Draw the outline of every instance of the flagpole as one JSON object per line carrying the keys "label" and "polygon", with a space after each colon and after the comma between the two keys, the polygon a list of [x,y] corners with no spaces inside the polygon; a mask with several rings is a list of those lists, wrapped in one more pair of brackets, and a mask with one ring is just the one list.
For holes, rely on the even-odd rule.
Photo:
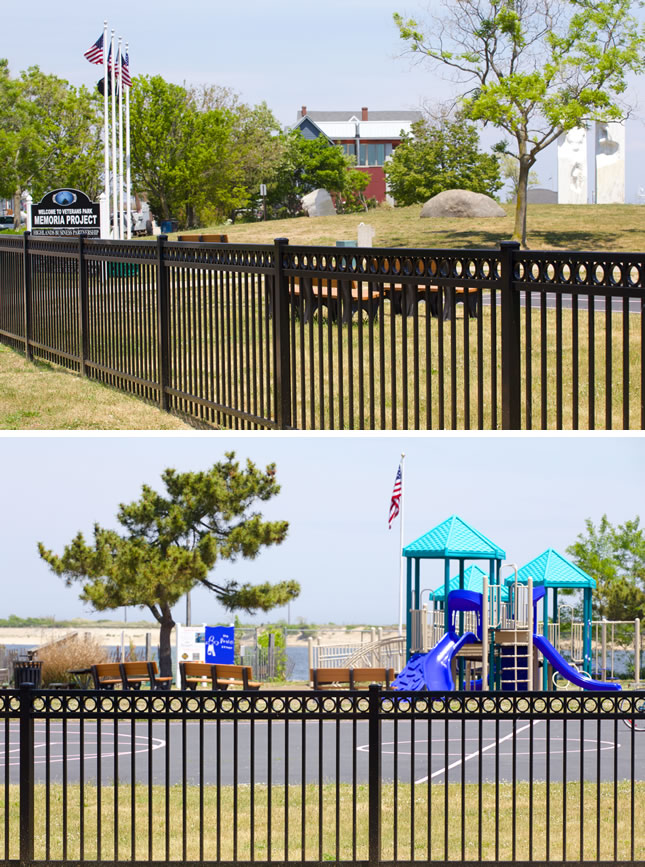
{"label": "flagpole", "polygon": [[[126,88],[125,100],[126,120],[126,212],[127,222],[126,229],[128,241],[131,238],[132,221],[131,218],[131,175],[130,152],[130,102],[129,98],[130,86]],[[129,45],[126,41],[125,46],[126,60],[129,60]]]}
{"label": "flagpole", "polygon": [[[106,200],[106,208],[109,220],[110,206],[109,208],[110,196],[110,171],[109,148],[109,120],[108,97],[108,78],[107,39],[108,25],[105,19],[103,33],[103,60],[104,82],[104,188]],[[109,235],[109,225],[103,228]]]}
{"label": "flagpole", "polygon": [[399,619],[398,634],[401,638],[403,634],[404,591],[404,570],[405,559],[402,555],[403,548],[404,528],[404,498],[405,494],[404,479],[404,466],[405,454],[402,452],[400,465],[401,469],[401,494],[400,519],[400,540],[399,551],[400,565],[399,588]]}
{"label": "flagpole", "polygon": [[119,36],[118,45],[117,67],[118,71],[119,101],[119,180],[118,184],[119,192],[119,237],[122,241],[125,235],[124,230],[124,212],[123,191],[124,171],[123,148],[123,87],[122,64],[122,38]]}
{"label": "flagpole", "polygon": [[113,204],[113,238],[119,238],[117,210],[118,205],[117,194],[117,174],[116,153],[117,149],[116,140],[116,131],[115,78],[115,31],[111,30],[111,37],[110,60],[112,65],[111,74],[111,92],[112,104],[111,108],[112,128],[112,182]]}

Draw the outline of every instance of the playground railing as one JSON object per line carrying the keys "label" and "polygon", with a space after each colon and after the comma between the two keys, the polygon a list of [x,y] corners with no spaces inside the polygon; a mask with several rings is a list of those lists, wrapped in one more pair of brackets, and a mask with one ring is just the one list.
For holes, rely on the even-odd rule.
{"label": "playground railing", "polygon": [[283,691],[114,692],[40,690],[24,683],[20,689],[0,690],[0,799],[3,816],[0,831],[4,864],[8,867],[80,867],[177,864],[206,865],[334,864],[367,867],[415,863],[562,864],[642,865],[645,858],[645,736],[636,732],[645,721],[643,693],[391,693],[374,686],[367,691]]}
{"label": "playground railing", "polygon": [[[592,653],[594,676],[598,679],[604,680],[632,676],[636,685],[640,685],[643,669],[640,619],[629,621],[620,621],[598,620],[592,621]],[[561,644],[563,649],[568,652],[573,662],[577,664],[582,661],[583,633],[583,623],[575,621],[570,623],[561,623]]]}

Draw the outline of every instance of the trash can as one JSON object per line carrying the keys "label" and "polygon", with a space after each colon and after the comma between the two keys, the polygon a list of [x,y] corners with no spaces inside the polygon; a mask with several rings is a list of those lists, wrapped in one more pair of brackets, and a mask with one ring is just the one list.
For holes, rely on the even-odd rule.
{"label": "trash can", "polygon": [[178,220],[170,218],[172,219],[162,221],[160,226],[162,234],[168,234],[172,233],[177,232],[178,228]]}
{"label": "trash can", "polygon": [[117,262],[108,262],[108,275],[120,277],[133,276],[137,276],[140,271],[140,267],[138,264]]}
{"label": "trash can", "polygon": [[18,688],[25,683],[31,683],[37,688],[41,687],[42,675],[42,661],[33,660],[27,661],[15,661],[13,666],[14,674],[14,687]]}

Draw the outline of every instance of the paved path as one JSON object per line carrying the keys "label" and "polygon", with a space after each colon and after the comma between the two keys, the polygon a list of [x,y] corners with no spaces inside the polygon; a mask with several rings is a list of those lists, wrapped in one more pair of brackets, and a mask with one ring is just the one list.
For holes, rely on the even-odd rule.
{"label": "paved path", "polygon": [[[206,721],[201,728],[204,747],[203,763],[200,768],[200,726],[198,722],[153,723],[150,737],[147,723],[136,723],[133,735],[130,723],[102,724],[99,751],[95,723],[85,723],[82,750],[79,723],[68,722],[67,754],[64,759],[61,723],[51,723],[49,759],[47,755],[44,723],[36,723],[35,780],[44,781],[48,762],[52,782],[61,781],[66,763],[68,782],[78,782],[81,771],[81,751],[84,755],[83,774],[86,782],[97,780],[97,754],[101,754],[101,782],[109,785],[114,778],[115,754],[120,782],[130,781],[133,761],[136,781],[148,782],[148,761],[152,762],[152,782],[163,785],[167,774],[171,784],[204,780],[205,784],[260,783],[284,784],[287,773],[289,783],[341,781],[367,783],[369,750],[367,722],[291,722],[287,728],[283,722],[221,722]],[[494,722],[476,723],[449,722],[417,723],[382,724],[382,776],[385,781],[396,777],[402,782],[436,780],[475,782],[481,780],[545,780],[548,772],[553,781],[579,779],[581,760],[585,779],[595,781],[599,762],[601,780],[614,780],[614,764],[619,779],[630,779],[632,732],[621,722],[602,722],[599,735],[596,721],[585,722],[582,739],[579,722],[568,722],[565,733],[562,722],[518,721],[514,732],[511,722],[500,722],[497,737]],[[645,733],[633,733],[635,778],[645,781]],[[18,782],[18,728],[11,724],[8,757],[11,782]],[[5,775],[4,731],[0,736],[0,772]],[[222,758],[219,770],[216,762],[218,738]],[[185,767],[182,732],[185,728]],[[533,764],[528,763],[532,744]]]}

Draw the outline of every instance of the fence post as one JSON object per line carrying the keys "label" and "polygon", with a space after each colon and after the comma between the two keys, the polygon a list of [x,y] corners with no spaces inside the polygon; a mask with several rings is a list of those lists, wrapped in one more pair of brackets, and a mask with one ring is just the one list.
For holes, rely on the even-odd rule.
{"label": "fence post", "polygon": [[512,286],[514,273],[513,264],[513,254],[520,249],[520,243],[513,241],[502,241],[500,244],[501,258],[501,355],[502,397],[502,429],[521,430],[521,364],[520,341],[520,302],[519,293],[514,292]]}
{"label": "fence post", "polygon": [[29,251],[29,245],[30,231],[25,231],[23,235],[23,301],[24,323],[25,353],[27,360],[32,360],[32,354],[30,344],[32,328],[32,315],[31,304],[32,300],[31,285],[31,271]]}
{"label": "fence post", "polygon": [[380,861],[381,853],[381,725],[380,718],[381,690],[379,684],[371,684],[369,688],[369,706],[368,739],[369,748],[368,759],[369,763],[368,774],[368,824],[369,846],[369,867],[377,867]]}
{"label": "fence post", "polygon": [[157,237],[157,348],[158,364],[159,400],[160,407],[165,411],[169,410],[169,396],[166,390],[170,383],[169,318],[169,287],[167,270],[165,266],[165,245],[167,241],[167,235],[162,234]]}
{"label": "fence post", "polygon": [[87,271],[85,256],[85,237],[79,234],[78,239],[78,281],[79,295],[78,299],[79,307],[79,337],[80,365],[79,372],[82,377],[86,377],[86,360],[88,356],[88,294]]}
{"label": "fence post", "polygon": [[22,683],[20,687],[20,716],[19,720],[20,736],[19,755],[20,759],[19,770],[19,803],[20,833],[19,856],[22,867],[33,862],[34,854],[34,733],[33,710],[33,683]]}
{"label": "fence post", "polygon": [[283,268],[283,250],[288,244],[288,238],[278,238],[274,240],[275,246],[275,264],[273,302],[274,320],[274,384],[276,420],[279,429],[291,428],[290,369],[289,312],[286,284]]}

